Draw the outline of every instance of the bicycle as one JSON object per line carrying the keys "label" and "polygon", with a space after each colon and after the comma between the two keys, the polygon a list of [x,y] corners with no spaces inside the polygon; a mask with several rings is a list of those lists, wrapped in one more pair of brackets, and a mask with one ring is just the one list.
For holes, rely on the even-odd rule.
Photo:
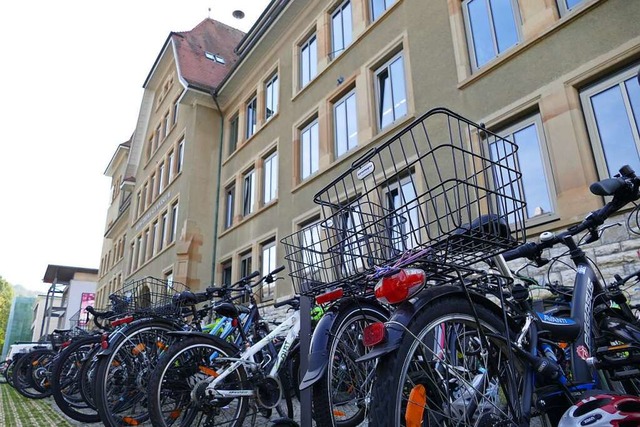
{"label": "bicycle", "polygon": [[[587,231],[587,244],[599,239],[599,228],[610,215],[639,198],[640,181],[626,165],[616,177],[593,184],[590,191],[598,196],[614,196],[603,208],[593,212],[581,223],[557,234],[543,233],[540,243],[528,242],[490,260],[497,273],[468,268],[467,280],[451,285],[429,287],[419,293],[412,302],[403,301],[388,323],[376,327],[388,334],[383,340],[380,335],[369,341],[382,355],[378,365],[378,379],[373,392],[376,411],[374,420],[382,425],[529,425],[532,416],[544,414],[553,425],[582,392],[589,389],[622,387],[623,391],[637,393],[638,372],[634,365],[640,361],[638,320],[621,293],[616,290],[626,280],[621,278],[608,288],[603,282],[573,237]],[[559,244],[565,245],[576,268],[576,277],[572,294],[570,316],[552,316],[534,311],[525,286],[513,284],[513,276],[504,261],[524,257],[541,266],[547,262],[541,251]],[[478,283],[485,292],[493,282],[493,294],[499,298],[499,305],[473,290]],[[566,352],[556,344],[561,341],[569,343],[568,357],[564,364],[558,362]],[[409,309],[415,313],[403,319]],[[415,284],[405,278],[404,285]],[[426,272],[416,274],[425,278]]]}
{"label": "bicycle", "polygon": [[[150,398],[149,409],[153,426],[182,425],[223,425],[240,426],[248,415],[249,407],[253,406],[252,423],[256,421],[257,413],[262,409],[269,416],[272,409],[278,409],[281,415],[292,415],[291,403],[285,393],[281,378],[298,338],[300,323],[299,300],[294,298],[274,304],[275,309],[287,305],[295,311],[271,331],[254,331],[256,337],[253,341],[238,320],[240,313],[237,305],[227,302],[215,306],[214,310],[223,316],[235,319],[242,342],[240,346],[213,335],[194,332],[177,332],[170,334],[182,338],[170,347],[160,360],[149,381]],[[284,268],[280,267],[255,283],[246,282],[239,291],[243,294],[235,298],[241,298],[249,292],[252,310],[257,310],[256,300],[251,289],[263,282],[274,282],[273,276]],[[274,341],[284,336],[277,352],[274,346]],[[287,409],[281,408],[282,401],[286,402]]]}

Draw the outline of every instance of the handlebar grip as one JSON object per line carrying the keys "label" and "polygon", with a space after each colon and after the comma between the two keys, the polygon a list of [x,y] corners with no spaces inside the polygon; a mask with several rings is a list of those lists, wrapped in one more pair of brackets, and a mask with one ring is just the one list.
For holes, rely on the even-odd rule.
{"label": "handlebar grip", "polygon": [[502,254],[505,261],[509,261],[514,260],[520,258],[535,258],[538,254],[538,245],[533,242],[528,242],[511,250],[507,251]]}
{"label": "handlebar grip", "polygon": [[243,281],[247,281],[259,276],[260,276],[261,273],[257,270],[240,280]]}
{"label": "handlebar grip", "polygon": [[635,171],[628,165],[623,165],[619,170],[621,176],[626,177],[632,178],[636,177]]}
{"label": "handlebar grip", "polygon": [[283,301],[274,303],[273,307],[276,308],[278,308],[287,305],[295,305],[299,302],[299,298],[298,297],[294,297]]}
{"label": "handlebar grip", "polygon": [[273,275],[274,275],[284,270],[286,266],[282,265],[271,272],[268,274]]}

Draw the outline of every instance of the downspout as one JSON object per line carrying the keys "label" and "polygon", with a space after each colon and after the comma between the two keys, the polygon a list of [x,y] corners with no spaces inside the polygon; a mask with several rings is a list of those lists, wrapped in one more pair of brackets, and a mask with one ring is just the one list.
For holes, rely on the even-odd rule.
{"label": "downspout", "polygon": [[218,220],[219,216],[220,201],[221,179],[222,154],[224,147],[223,141],[224,131],[223,133],[224,125],[224,117],[217,99],[217,89],[213,89],[210,93],[218,109],[220,116],[220,129],[217,172],[216,194],[213,229],[214,229],[213,240],[212,258],[211,275],[211,281],[213,285],[216,276],[217,242],[218,238],[219,222]]}

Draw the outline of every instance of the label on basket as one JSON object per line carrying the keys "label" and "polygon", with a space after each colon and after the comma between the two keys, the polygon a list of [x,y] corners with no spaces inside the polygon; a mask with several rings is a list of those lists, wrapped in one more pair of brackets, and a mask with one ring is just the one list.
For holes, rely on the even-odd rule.
{"label": "label on basket", "polygon": [[369,162],[365,164],[361,167],[358,170],[356,174],[357,178],[361,180],[368,176],[369,175],[374,171],[375,167],[373,162],[369,161]]}

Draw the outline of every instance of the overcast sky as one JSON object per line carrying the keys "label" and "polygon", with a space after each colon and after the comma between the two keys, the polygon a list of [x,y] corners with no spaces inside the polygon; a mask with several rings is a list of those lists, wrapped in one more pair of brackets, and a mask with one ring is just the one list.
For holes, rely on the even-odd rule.
{"label": "overcast sky", "polygon": [[[87,0],[0,1],[0,38],[3,42],[0,76],[2,108],[0,119],[1,148],[0,154],[0,276],[13,284],[44,291],[49,287],[41,282],[48,263],[98,269],[109,197],[110,180],[104,172],[118,144],[126,141],[134,130],[142,97],[142,85],[169,33],[190,30],[208,16],[222,22],[247,32],[270,0],[114,0],[102,2]],[[246,15],[241,21],[232,17],[232,11],[242,9]]]}

